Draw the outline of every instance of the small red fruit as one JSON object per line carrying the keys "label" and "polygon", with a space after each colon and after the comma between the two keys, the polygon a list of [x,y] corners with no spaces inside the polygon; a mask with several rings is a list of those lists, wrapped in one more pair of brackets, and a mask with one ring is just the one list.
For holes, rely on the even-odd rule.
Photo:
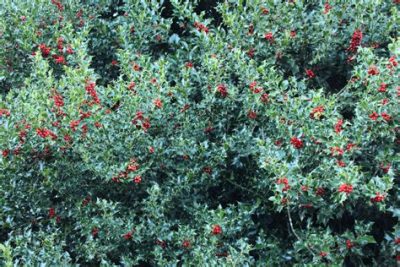
{"label": "small red fruit", "polygon": [[218,235],[222,233],[222,227],[219,225],[214,225],[212,230],[212,234],[214,235]]}

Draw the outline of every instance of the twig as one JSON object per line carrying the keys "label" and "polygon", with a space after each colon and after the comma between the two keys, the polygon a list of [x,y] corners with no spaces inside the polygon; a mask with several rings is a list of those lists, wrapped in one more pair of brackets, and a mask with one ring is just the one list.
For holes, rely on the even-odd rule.
{"label": "twig", "polygon": [[309,245],[305,243],[299,236],[294,229],[292,220],[289,208],[289,205],[287,205],[287,211],[289,222],[290,227],[292,232],[297,239],[301,242],[304,243],[308,251],[314,256],[316,256],[315,252],[313,251],[311,247],[307,246]]}

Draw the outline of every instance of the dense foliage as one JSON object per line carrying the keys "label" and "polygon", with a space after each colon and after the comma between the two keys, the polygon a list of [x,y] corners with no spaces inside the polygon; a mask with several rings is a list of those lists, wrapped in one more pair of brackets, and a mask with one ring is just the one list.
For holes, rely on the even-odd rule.
{"label": "dense foliage", "polygon": [[0,265],[55,266],[73,265],[90,266],[286,266],[297,265],[394,266],[400,259],[400,175],[399,79],[400,41],[399,36],[399,0],[353,0],[319,1],[285,0],[162,1],[150,0],[5,0],[0,5],[0,201]]}

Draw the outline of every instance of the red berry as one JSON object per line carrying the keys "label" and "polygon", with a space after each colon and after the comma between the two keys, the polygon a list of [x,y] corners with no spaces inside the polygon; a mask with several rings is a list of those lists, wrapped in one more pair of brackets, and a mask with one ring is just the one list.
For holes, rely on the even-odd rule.
{"label": "red berry", "polygon": [[212,234],[214,235],[218,235],[222,233],[222,227],[219,225],[214,225],[212,230]]}
{"label": "red berry", "polygon": [[189,240],[184,240],[182,244],[183,247],[186,248],[190,248],[191,244]]}

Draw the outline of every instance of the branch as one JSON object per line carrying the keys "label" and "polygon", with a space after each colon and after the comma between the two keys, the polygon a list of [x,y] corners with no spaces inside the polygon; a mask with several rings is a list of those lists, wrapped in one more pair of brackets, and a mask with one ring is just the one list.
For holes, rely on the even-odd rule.
{"label": "branch", "polygon": [[294,229],[294,228],[290,212],[289,207],[289,205],[287,205],[287,211],[289,222],[290,228],[295,237],[301,242],[304,243],[308,251],[314,256],[316,256],[316,254],[310,246],[304,242],[296,232]]}

